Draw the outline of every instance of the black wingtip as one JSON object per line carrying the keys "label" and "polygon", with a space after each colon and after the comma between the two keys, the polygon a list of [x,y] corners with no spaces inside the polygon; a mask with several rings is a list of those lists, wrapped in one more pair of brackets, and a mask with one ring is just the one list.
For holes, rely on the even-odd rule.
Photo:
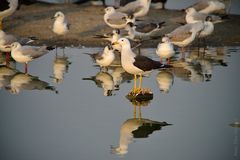
{"label": "black wingtip", "polygon": [[54,50],[56,47],[57,46],[47,46],[47,50]]}

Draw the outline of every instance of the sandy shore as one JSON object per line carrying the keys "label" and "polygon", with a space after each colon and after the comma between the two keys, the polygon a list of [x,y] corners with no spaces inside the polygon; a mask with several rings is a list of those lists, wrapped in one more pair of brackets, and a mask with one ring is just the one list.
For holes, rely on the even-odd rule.
{"label": "sandy shore", "polygon": [[[20,10],[16,11],[13,15],[5,19],[4,24],[4,30],[8,33],[23,37],[36,36],[41,40],[35,43],[38,44],[55,44],[63,46],[102,46],[107,43],[94,38],[93,39],[93,35],[112,31],[103,21],[104,7],[100,6],[94,6],[86,4],[78,5],[75,4],[65,5],[33,4],[28,6],[24,5],[21,6]],[[215,30],[213,35],[207,39],[208,45],[213,46],[221,46],[225,45],[234,46],[240,45],[240,15],[231,15],[229,20],[219,24],[215,24]],[[148,15],[144,19],[145,21],[152,22],[166,21],[166,27],[158,34],[163,34],[168,33],[179,25],[174,21],[179,20],[177,21],[183,20],[184,12],[173,10],[159,10],[151,9]],[[56,11],[61,11],[65,13],[71,24],[71,29],[69,33],[65,36],[56,36],[51,30],[53,22],[51,18]],[[156,46],[160,40],[152,40],[154,41],[149,41],[143,44],[146,47],[156,47]]]}

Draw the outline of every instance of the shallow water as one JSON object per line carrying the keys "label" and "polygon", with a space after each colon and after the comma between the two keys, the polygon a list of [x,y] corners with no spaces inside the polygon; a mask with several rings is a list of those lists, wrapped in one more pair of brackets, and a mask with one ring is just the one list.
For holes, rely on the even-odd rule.
{"label": "shallow water", "polygon": [[[239,125],[229,125],[240,121],[239,95],[240,89],[239,83],[240,79],[239,72],[240,47],[221,47],[217,48],[209,47],[203,55],[203,50],[191,49],[186,56],[185,60],[180,60],[181,54],[177,54],[172,61],[173,68],[166,70],[155,70],[149,75],[143,78],[143,87],[151,89],[154,95],[152,101],[141,103],[132,103],[125,97],[133,86],[132,76],[125,73],[122,68],[116,65],[110,68],[108,73],[99,73],[99,69],[87,54],[83,54],[102,50],[102,48],[73,48],[57,49],[57,59],[54,51],[30,63],[29,75],[21,74],[24,65],[11,62],[9,66],[16,67],[17,71],[1,66],[0,71],[0,94],[1,104],[0,121],[1,159],[38,160],[57,159],[61,160],[70,159],[129,159],[133,160],[160,159],[170,160],[174,159],[189,160],[215,159],[222,160],[234,160],[240,158],[240,143],[239,139],[240,135]],[[157,60],[154,49],[142,49],[140,53]],[[19,83],[33,78],[35,83],[31,85],[22,85]],[[5,57],[1,57],[0,60],[3,64]],[[100,80],[95,82],[88,78]],[[31,77],[30,75],[38,77],[39,79]],[[121,150],[118,148],[121,141]],[[172,125],[165,126],[167,122]],[[99,83],[102,77],[103,83]]]}

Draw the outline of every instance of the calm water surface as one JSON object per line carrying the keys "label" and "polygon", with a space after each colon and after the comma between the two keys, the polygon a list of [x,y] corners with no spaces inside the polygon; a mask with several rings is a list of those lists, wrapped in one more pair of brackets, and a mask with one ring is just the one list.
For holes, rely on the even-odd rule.
{"label": "calm water surface", "polygon": [[[240,100],[239,71],[240,47],[223,47],[215,48],[209,47],[203,55],[201,48],[199,53],[196,49],[192,49],[187,55],[185,60],[179,60],[180,54],[176,55],[172,61],[174,68],[167,70],[156,70],[143,79],[143,87],[152,89],[154,96],[152,100],[144,103],[132,103],[125,97],[133,86],[132,76],[125,73],[119,65],[112,66],[107,73],[101,72],[89,56],[82,53],[92,53],[103,48],[65,48],[63,57],[63,49],[58,49],[57,58],[54,51],[30,63],[29,75],[23,74],[23,65],[11,63],[10,66],[16,67],[16,71],[2,66],[0,70],[0,97],[1,101],[0,110],[0,139],[1,159],[17,160],[49,160],[56,159],[61,160],[70,159],[74,160],[85,159],[129,159],[133,160],[160,159],[171,160],[175,159],[186,160],[200,160],[204,159],[233,160],[240,159],[240,131],[238,127],[233,127],[229,124],[240,121]],[[154,53],[154,49],[142,49],[142,53],[158,61],[158,58]],[[1,54],[0,63],[4,63],[5,56]]]}

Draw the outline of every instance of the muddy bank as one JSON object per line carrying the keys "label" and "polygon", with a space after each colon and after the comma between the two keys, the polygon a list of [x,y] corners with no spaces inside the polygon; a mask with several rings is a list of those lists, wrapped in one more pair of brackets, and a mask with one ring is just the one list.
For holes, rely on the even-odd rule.
{"label": "muddy bank", "polygon": [[[103,20],[104,11],[104,7],[100,6],[94,6],[87,4],[83,4],[79,5],[75,4],[64,5],[42,4],[33,4],[28,6],[24,5],[10,17],[6,18],[4,22],[4,30],[8,33],[23,37],[36,36],[41,40],[35,43],[38,45],[43,44],[56,44],[62,46],[103,46],[107,43],[94,38],[93,39],[93,35],[112,31],[111,28],[106,25]],[[240,45],[240,15],[231,15],[229,20],[219,24],[215,24],[215,30],[213,35],[207,39],[208,45],[213,46],[221,46],[226,45],[233,46]],[[151,9],[148,15],[144,19],[145,21],[152,22],[166,21],[166,27],[158,35],[168,33],[179,25],[175,22],[183,20],[184,12],[173,10],[159,10]],[[56,11],[61,11],[65,13],[68,18],[71,25],[71,29],[69,33],[65,36],[56,36],[51,30],[53,23],[52,17]],[[144,43],[144,47],[154,47],[158,44],[159,40],[154,40]]]}

